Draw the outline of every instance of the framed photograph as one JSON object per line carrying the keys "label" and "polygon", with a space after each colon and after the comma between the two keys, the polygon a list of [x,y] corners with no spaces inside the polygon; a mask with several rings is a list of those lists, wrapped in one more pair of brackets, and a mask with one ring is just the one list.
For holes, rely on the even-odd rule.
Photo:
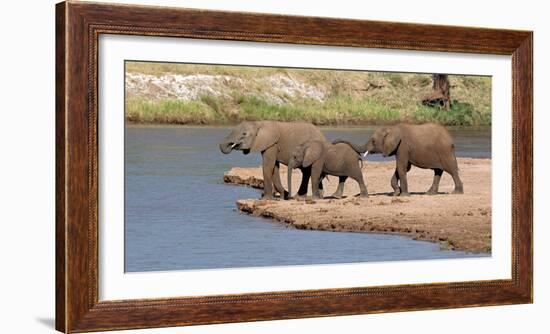
{"label": "framed photograph", "polygon": [[533,301],[532,206],[532,72],[532,31],[522,31],[172,8],[75,2],[58,3],[56,12],[56,328],[64,333],[419,310],[528,303]]}

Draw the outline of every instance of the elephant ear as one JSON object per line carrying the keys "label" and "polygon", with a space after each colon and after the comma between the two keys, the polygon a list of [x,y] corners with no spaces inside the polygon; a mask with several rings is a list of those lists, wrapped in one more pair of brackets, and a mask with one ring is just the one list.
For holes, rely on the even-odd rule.
{"label": "elephant ear", "polygon": [[313,143],[306,144],[302,166],[304,167],[308,167],[311,165],[321,157],[323,148],[321,143],[317,142],[311,142]]}
{"label": "elephant ear", "polygon": [[264,125],[260,125],[254,140],[251,147],[251,151],[256,152],[261,152],[274,145],[278,142],[280,135],[277,127],[272,124],[268,124]]}
{"label": "elephant ear", "polygon": [[389,129],[384,137],[383,150],[383,154],[384,156],[388,156],[397,149],[401,141],[401,134],[400,130],[396,127],[392,127],[394,128]]}

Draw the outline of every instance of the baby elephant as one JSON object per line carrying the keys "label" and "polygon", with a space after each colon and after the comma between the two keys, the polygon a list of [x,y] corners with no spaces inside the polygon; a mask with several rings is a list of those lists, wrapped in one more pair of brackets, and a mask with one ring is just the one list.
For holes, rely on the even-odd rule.
{"label": "baby elephant", "polygon": [[382,153],[385,157],[396,155],[396,169],[391,180],[391,185],[394,190],[394,195],[409,196],[406,174],[412,165],[426,169],[431,169],[435,172],[433,182],[427,194],[437,194],[441,176],[444,171],[451,175],[455,184],[454,193],[463,194],[463,185],[458,173],[458,168],[453,140],[449,133],[443,126],[431,123],[418,125],[400,124],[390,127],[377,129],[366,144],[358,146],[344,140],[337,140],[333,143],[346,143],[353,147],[357,153]]}
{"label": "baby elephant", "polygon": [[350,145],[344,143],[340,144],[333,144],[322,141],[313,140],[303,143],[295,148],[290,158],[288,166],[288,191],[290,195],[292,191],[292,168],[306,168],[311,166],[311,174],[312,192],[313,198],[320,198],[319,185],[325,175],[333,175],[339,177],[339,182],[337,190],[332,196],[338,198],[342,197],[345,182],[348,177],[350,177],[359,183],[361,197],[368,197],[367,187],[364,182],[359,162],[360,157]]}

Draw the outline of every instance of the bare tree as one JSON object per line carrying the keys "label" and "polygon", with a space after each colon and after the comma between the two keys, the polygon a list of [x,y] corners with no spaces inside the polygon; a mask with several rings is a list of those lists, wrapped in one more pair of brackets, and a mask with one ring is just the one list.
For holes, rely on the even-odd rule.
{"label": "bare tree", "polygon": [[450,83],[447,74],[433,74],[433,92],[424,98],[421,102],[425,105],[432,106],[439,106],[446,110],[449,110],[451,105],[450,92]]}

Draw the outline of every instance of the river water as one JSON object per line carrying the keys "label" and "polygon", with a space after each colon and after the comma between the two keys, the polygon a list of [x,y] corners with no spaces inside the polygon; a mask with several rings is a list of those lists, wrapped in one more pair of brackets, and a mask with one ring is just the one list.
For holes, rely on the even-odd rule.
{"label": "river water", "polygon": [[[259,154],[243,155],[240,151],[225,155],[218,150],[218,144],[229,132],[231,128],[215,127],[194,127],[128,126],[125,135],[125,272],[298,265],[404,260],[455,258],[487,256],[487,254],[472,254],[455,251],[441,251],[439,244],[413,240],[401,236],[377,234],[299,230],[268,219],[241,214],[236,211],[235,200],[245,198],[259,198],[262,191],[246,187],[224,184],[222,179],[224,172],[235,166],[259,166],[261,158]],[[472,130],[451,129],[459,157],[490,157],[490,128]],[[322,129],[329,140],[340,138],[363,144],[374,130],[370,128]],[[382,160],[381,155],[371,155],[368,160]]]}

